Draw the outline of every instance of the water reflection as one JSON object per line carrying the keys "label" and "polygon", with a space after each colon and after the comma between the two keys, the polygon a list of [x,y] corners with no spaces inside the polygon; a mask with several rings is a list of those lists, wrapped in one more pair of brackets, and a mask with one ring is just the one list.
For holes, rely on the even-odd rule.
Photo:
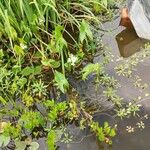
{"label": "water reflection", "polygon": [[145,45],[144,44],[148,41],[147,40],[142,39],[138,37],[135,31],[135,30],[126,29],[124,30],[116,36],[116,39],[120,53],[121,56],[126,58],[127,57],[131,56],[131,55],[140,50],[141,47]]}

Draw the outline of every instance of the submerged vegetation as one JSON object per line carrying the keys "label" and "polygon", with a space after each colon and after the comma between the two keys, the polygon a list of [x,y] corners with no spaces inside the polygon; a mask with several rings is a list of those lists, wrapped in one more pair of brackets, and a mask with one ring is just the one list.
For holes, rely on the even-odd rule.
{"label": "submerged vegetation", "polygon": [[[111,138],[116,135],[116,127],[111,127],[106,121],[102,127],[92,119],[93,111],[88,111],[88,105],[82,99],[78,93],[71,85],[69,79],[69,75],[86,80],[90,74],[94,74],[96,84],[104,87],[103,95],[114,104],[117,113],[121,118],[136,114],[140,110],[140,105],[136,105],[132,103],[128,106],[124,108],[121,97],[117,95],[116,89],[118,88],[118,82],[113,78],[106,74],[105,69],[105,65],[109,62],[109,58],[105,49],[100,46],[100,49],[97,49],[98,46],[94,39],[93,32],[95,24],[101,24],[104,18],[111,18],[114,6],[116,1],[110,0],[63,0],[1,0],[0,3],[0,108],[0,147],[7,147],[11,149],[21,150],[28,149],[35,150],[39,148],[39,143],[33,141],[35,138],[46,137],[47,147],[51,150],[55,150],[57,147],[56,143],[59,141],[69,142],[64,132],[68,124],[78,124],[82,130],[88,128],[95,134],[100,142],[112,144]],[[101,50],[102,60],[102,64],[92,63],[94,54],[99,50]]]}

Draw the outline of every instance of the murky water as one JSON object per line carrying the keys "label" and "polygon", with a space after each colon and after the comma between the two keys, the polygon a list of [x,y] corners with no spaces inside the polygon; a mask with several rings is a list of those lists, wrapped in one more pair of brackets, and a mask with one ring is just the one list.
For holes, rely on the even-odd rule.
{"label": "murky water", "polygon": [[[95,137],[90,135],[89,131],[81,131],[76,127],[73,128],[75,135],[75,140],[69,144],[64,144],[60,146],[60,150],[104,150],[150,150],[150,141],[149,143],[150,135],[150,121],[149,119],[145,121],[145,126],[146,126],[144,130],[136,129],[135,133],[128,133],[126,130],[126,126],[130,126],[134,127],[140,120],[136,118],[131,118],[123,120],[118,119],[107,114],[102,113],[96,115],[95,120],[101,123],[107,120],[111,124],[118,124],[118,128],[119,130],[118,135],[114,138],[112,147],[108,147],[104,145],[99,145]],[[112,48],[112,52],[114,56],[114,60],[118,59],[120,57],[124,57],[124,59],[139,51],[141,46],[142,46],[148,41],[138,38],[134,30],[128,30],[122,27],[118,27],[119,19],[114,20],[116,21],[106,23],[103,25],[103,29],[108,31],[104,33],[102,40],[106,46]],[[150,93],[150,88],[147,88],[144,92],[134,87],[132,82],[128,79],[123,77],[118,77],[114,69],[118,62],[114,61],[107,67],[107,72],[111,75],[115,77],[120,83],[122,85],[118,92],[118,94],[122,96],[127,101],[129,101],[135,97],[137,97],[146,93]],[[113,106],[105,101],[102,101],[101,96],[102,92],[100,88],[96,93],[95,91],[94,84],[90,80],[86,82],[79,82],[77,89],[81,91],[81,94],[85,95],[89,100],[94,101],[98,104],[100,103],[100,107],[105,105],[105,109],[112,110]],[[137,70],[135,70],[135,74],[139,75],[143,81],[148,83],[150,86],[150,58],[141,63],[137,66]],[[145,99],[142,103],[143,107],[143,111],[141,113],[142,117],[146,114],[150,114],[150,99]],[[100,62],[100,57],[96,57],[94,62]],[[110,28],[111,32],[108,32]]]}

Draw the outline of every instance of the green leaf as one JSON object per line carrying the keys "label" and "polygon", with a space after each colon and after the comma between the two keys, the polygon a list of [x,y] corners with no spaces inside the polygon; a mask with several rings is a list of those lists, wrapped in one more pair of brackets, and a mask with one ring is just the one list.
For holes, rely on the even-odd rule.
{"label": "green leaf", "polygon": [[55,46],[57,51],[61,52],[60,51],[64,48],[62,47],[67,47],[67,43],[63,37],[62,33],[63,29],[63,27],[59,25],[55,27],[55,30],[53,36],[54,34],[56,45]]}
{"label": "green leaf", "polygon": [[110,137],[114,137],[116,134],[116,133],[115,129],[111,129],[111,130],[109,134]]}
{"label": "green leaf", "polygon": [[6,136],[2,134],[0,136],[0,147],[4,147],[8,145],[10,141],[10,136]]}
{"label": "green leaf", "polygon": [[20,126],[21,126],[30,131],[32,131],[35,127],[44,126],[45,122],[44,123],[44,119],[39,112],[36,112],[31,111],[27,112],[23,114],[22,115],[18,122]]}
{"label": "green leaf", "polygon": [[21,73],[23,76],[28,76],[32,74],[32,75],[36,75],[41,73],[42,67],[41,66],[38,66],[34,67],[27,67],[22,70]]}
{"label": "green leaf", "polygon": [[0,59],[2,59],[4,55],[3,51],[4,50],[0,49]]}
{"label": "green leaf", "polygon": [[48,66],[54,68],[58,68],[60,66],[60,62],[58,61],[56,61],[52,59],[46,59],[41,61],[44,66]]}
{"label": "green leaf", "polygon": [[98,138],[102,143],[105,139],[105,135],[104,135],[102,127],[98,128]]}
{"label": "green leaf", "polygon": [[4,106],[7,102],[4,98],[0,96],[0,101]]}
{"label": "green leaf", "polygon": [[108,4],[108,0],[102,0],[101,2],[106,8]]}
{"label": "green leaf", "polygon": [[83,19],[80,25],[80,30],[79,28],[80,32],[79,39],[82,44],[83,42],[83,41],[87,39],[87,37],[91,40],[93,40],[93,34],[92,33],[89,25],[88,22],[87,22],[84,20]]}
{"label": "green leaf", "polygon": [[40,74],[42,70],[42,67],[40,66],[36,66],[34,69],[34,75]]}
{"label": "green leaf", "polygon": [[39,144],[36,142],[32,142],[30,145],[29,149],[32,150],[38,150],[39,148]]}
{"label": "green leaf", "polygon": [[97,63],[95,64],[89,64],[85,67],[83,68],[82,73],[82,78],[83,80],[87,79],[88,75],[90,75],[92,73],[96,73],[97,75],[104,72],[104,70],[103,66]]}
{"label": "green leaf", "polygon": [[15,53],[19,56],[20,56],[24,55],[24,51],[23,48],[17,45],[15,45],[14,48]]}
{"label": "green leaf", "polygon": [[58,61],[56,61],[52,59],[50,59],[50,63],[52,67],[52,68],[56,68],[60,67],[60,62]]}
{"label": "green leaf", "polygon": [[15,141],[16,148],[14,149],[17,150],[25,150],[26,146],[27,146],[25,141]]}
{"label": "green leaf", "polygon": [[55,101],[53,100],[48,100],[43,104],[47,107],[54,107],[55,105]]}
{"label": "green leaf", "polygon": [[23,76],[28,76],[34,73],[34,68],[28,67],[27,67],[23,69],[21,73]]}
{"label": "green leaf", "polygon": [[14,65],[12,69],[12,72],[15,74],[19,73],[21,70],[21,66],[17,65]]}
{"label": "green leaf", "polygon": [[17,82],[17,83],[21,88],[27,83],[27,79],[25,78],[20,78]]}
{"label": "green leaf", "polygon": [[54,78],[55,83],[56,81],[55,85],[64,93],[66,92],[69,87],[69,84],[64,75],[64,74],[61,73],[57,71],[55,71]]}
{"label": "green leaf", "polygon": [[108,127],[109,127],[109,126],[108,122],[104,122],[104,129]]}
{"label": "green leaf", "polygon": [[54,130],[52,130],[48,133],[47,142],[48,146],[48,150],[55,150],[55,144],[56,138],[56,134]]}

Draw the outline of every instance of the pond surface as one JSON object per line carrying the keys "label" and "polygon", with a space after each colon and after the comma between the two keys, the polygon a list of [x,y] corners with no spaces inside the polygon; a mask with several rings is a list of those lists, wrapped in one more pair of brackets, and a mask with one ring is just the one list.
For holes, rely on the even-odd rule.
{"label": "pond surface", "polygon": [[[60,144],[60,150],[143,150],[150,150],[150,119],[144,120],[145,124],[145,129],[143,130],[138,129],[133,133],[128,133],[126,130],[126,126],[130,126],[134,127],[139,122],[139,118],[131,118],[123,120],[123,121],[112,116],[107,113],[100,113],[95,116],[95,120],[101,123],[107,121],[111,124],[118,124],[118,129],[119,131],[118,135],[114,138],[112,147],[108,147],[104,145],[99,145],[95,137],[90,135],[89,131],[81,131],[76,127],[71,127],[71,130],[76,138],[69,144]],[[103,25],[103,29],[108,31],[103,32],[101,31],[98,33],[99,35],[104,34],[102,38],[103,42],[107,47],[112,49],[112,53],[114,56],[114,60],[116,60],[121,57],[124,57],[124,60],[140,50],[140,47],[144,45],[148,41],[138,38],[134,30],[128,30],[122,27],[118,27],[119,22],[119,18],[112,22],[108,22]],[[113,60],[108,66],[107,69],[107,73],[113,76],[121,83],[121,87],[117,93],[122,96],[127,102],[134,98],[144,94],[145,93],[150,93],[150,88],[143,90],[145,91],[137,89],[133,86],[133,82],[126,78],[120,77],[115,73],[114,68],[118,62]],[[94,85],[91,81],[84,82],[78,83],[77,89],[91,101],[95,101],[97,105],[100,103],[100,105],[105,105],[105,110],[107,107],[107,111],[113,109],[113,107],[109,102],[103,101],[101,97],[102,92],[100,88],[96,93]],[[144,62],[139,64],[134,72],[137,76],[138,74],[142,80],[150,85],[150,59],[146,59]],[[146,98],[141,102],[143,108],[141,112],[143,116],[146,114],[150,115],[150,98]],[[101,58],[96,56],[95,62],[100,62]]]}
{"label": "pond surface", "polygon": [[[82,131],[77,127],[71,124],[68,128],[69,132],[73,135],[73,141],[68,144],[64,144],[60,143],[58,144],[59,146],[58,150],[143,150],[150,150],[150,119],[145,120],[146,119],[141,118],[141,120],[138,118],[131,118],[123,120],[119,119],[112,115],[113,105],[107,101],[103,99],[102,94],[102,89],[95,90],[95,86],[91,77],[88,81],[82,82],[84,81],[75,81],[74,86],[79,91],[82,96],[86,98],[93,103],[94,101],[102,110],[104,106],[104,112],[96,114],[93,118],[101,124],[102,124],[106,121],[113,125],[118,124],[118,134],[113,140],[113,144],[111,148],[105,145],[100,145],[95,137],[90,133],[88,129]],[[117,59],[121,57],[125,60],[136,52],[138,54],[139,49],[148,41],[138,38],[134,30],[128,30],[122,27],[118,27],[119,22],[120,18],[118,18],[112,22],[108,22],[103,25],[103,31],[98,31],[97,35],[98,34],[101,40],[101,35],[103,34],[102,40],[105,45],[108,49],[112,49],[113,60],[107,67],[107,73],[112,76],[113,76],[118,80],[121,85],[118,91],[118,94],[123,97],[125,101],[129,101],[136,97],[142,96],[146,93],[150,93],[150,89],[149,87],[143,91],[143,90],[136,89],[133,85],[133,81],[122,76],[118,76],[114,70],[114,68],[118,63]],[[143,82],[147,82],[150,87],[150,59],[145,59],[144,62],[139,64],[134,72],[137,75],[141,78]],[[141,116],[145,116],[147,113],[150,117],[150,98],[146,98],[141,100],[142,106]],[[143,121],[144,119],[145,127],[143,130],[136,128],[134,133],[128,133],[125,128],[128,126],[136,127],[137,122]],[[47,150],[44,138],[38,140],[38,143],[40,143],[40,150]],[[99,62],[101,61],[101,57],[97,56],[94,61]]]}

